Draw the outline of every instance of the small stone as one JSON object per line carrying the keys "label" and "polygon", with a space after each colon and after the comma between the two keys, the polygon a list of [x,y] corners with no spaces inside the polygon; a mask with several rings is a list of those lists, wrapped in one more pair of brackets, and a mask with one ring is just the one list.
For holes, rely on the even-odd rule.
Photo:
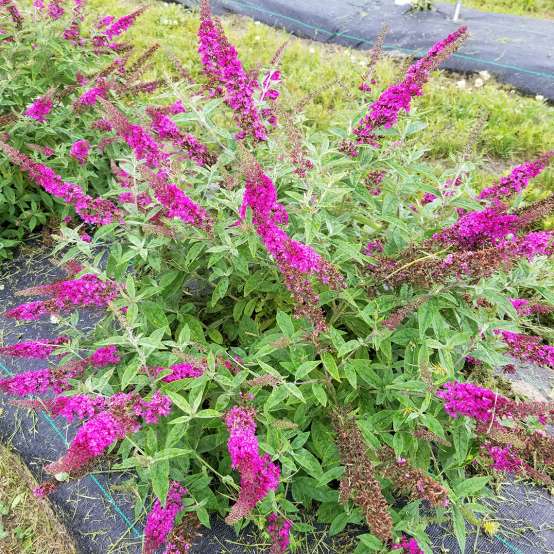
{"label": "small stone", "polygon": [[548,400],[537,388],[529,383],[522,381],[514,381],[511,383],[511,387],[514,393],[523,396],[532,401],[543,402],[547,402]]}
{"label": "small stone", "polygon": [[474,83],[474,86],[477,88],[479,88],[483,86],[484,84],[484,80],[480,78],[477,78]]}
{"label": "small stone", "polygon": [[460,89],[465,89],[466,87],[466,80],[464,79],[462,79],[456,82],[456,86]]}
{"label": "small stone", "polygon": [[482,80],[484,81],[488,81],[491,77],[490,73],[488,71],[484,70],[485,71],[480,71],[479,74]]}

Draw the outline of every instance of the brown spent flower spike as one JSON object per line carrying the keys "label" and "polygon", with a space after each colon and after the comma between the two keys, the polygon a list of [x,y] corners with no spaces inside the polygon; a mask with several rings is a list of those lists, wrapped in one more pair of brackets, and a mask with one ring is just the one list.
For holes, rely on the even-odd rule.
{"label": "brown spent flower spike", "polygon": [[337,435],[336,440],[342,465],[346,468],[340,482],[339,499],[344,504],[350,499],[362,509],[367,523],[372,533],[384,542],[391,541],[393,524],[388,504],[382,493],[380,485],[375,477],[373,465],[366,453],[367,445],[354,419],[345,414],[334,413],[333,420]]}

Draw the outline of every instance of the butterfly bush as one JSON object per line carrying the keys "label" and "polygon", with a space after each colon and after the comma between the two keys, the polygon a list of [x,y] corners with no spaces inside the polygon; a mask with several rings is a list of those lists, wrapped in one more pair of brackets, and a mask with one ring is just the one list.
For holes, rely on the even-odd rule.
{"label": "butterfly bush", "polygon": [[[69,136],[79,139],[74,150],[80,165],[86,157],[84,146],[86,141],[93,150],[96,146],[96,138],[90,127],[92,115],[90,109],[80,110],[78,118],[71,108],[82,100],[84,106],[94,103],[98,95],[106,96],[111,89],[124,84],[127,91],[141,84],[140,76],[113,74],[101,76],[97,68],[112,65],[116,59],[120,68],[123,45],[109,44],[99,49],[95,46],[89,32],[82,28],[86,9],[85,2],[35,2],[31,10],[20,10],[15,2],[11,0],[0,5],[0,12],[9,11],[0,54],[0,77],[5,84],[0,114],[1,140],[13,149],[0,156],[2,171],[7,170],[8,158],[17,155],[24,177],[9,180],[2,190],[11,199],[0,204],[0,259],[11,257],[14,248],[53,216],[62,218],[68,215],[68,198],[87,223],[104,224],[117,219],[117,211],[109,200],[95,198],[107,190],[108,165],[105,159],[96,158],[93,171],[63,162],[56,154],[61,154],[61,141],[54,129],[64,129]],[[136,21],[142,10],[124,24],[117,27],[121,32]],[[43,191],[42,187],[61,200],[53,203]],[[34,30],[40,27],[42,40],[38,41]],[[14,63],[18,67],[17,78],[13,78]],[[43,60],[48,60],[46,71]],[[22,27],[23,33],[15,32]]]}
{"label": "butterfly bush", "polygon": [[48,296],[49,299],[22,304],[6,311],[4,317],[27,320],[35,320],[47,314],[58,313],[81,307],[91,307],[104,308],[118,296],[119,290],[117,283],[102,280],[94,274],[87,274],[75,279],[55,282],[51,284],[32,288],[19,292],[28,295]]}
{"label": "butterfly bush", "polygon": [[183,507],[182,500],[187,493],[187,489],[177,482],[172,482],[169,489],[166,499],[165,506],[161,505],[159,499],[155,501],[147,517],[145,531],[143,554],[154,554],[160,547],[169,542],[163,552],[173,552],[176,548],[167,540],[174,528],[176,517]]}
{"label": "butterfly bush", "polygon": [[[333,128],[307,132],[301,108],[318,96],[287,106],[285,44],[270,59],[253,64],[236,49],[205,1],[201,2],[197,58],[190,68],[155,44],[143,51],[124,41],[123,33],[139,20],[143,7],[120,18],[105,14],[86,30],[85,5],[35,2],[35,16],[11,20],[10,35],[33,64],[32,25],[42,25],[50,43],[53,74],[62,51],[69,71],[36,84],[24,65],[20,99],[6,79],[10,99],[18,98],[12,114],[1,114],[0,163],[4,172],[23,184],[21,203],[28,192],[56,212],[54,256],[68,277],[16,293],[30,301],[9,307],[3,315],[22,324],[49,316],[63,328],[58,337],[5,342],[0,355],[43,360],[41,365],[0,380],[0,388],[19,408],[42,410],[75,426],[67,452],[45,469],[52,477],[35,491],[41,497],[105,464],[134,472],[135,514],[146,514],[143,552],[173,554],[193,551],[198,525],[207,526],[216,512],[238,528],[253,522],[263,531],[273,554],[298,550],[305,541],[305,510],[314,510],[318,521],[339,533],[347,525],[360,526],[360,553],[370,544],[383,551],[428,552],[433,549],[421,523],[424,517],[478,521],[474,498],[486,492],[486,484],[465,494],[468,477],[513,474],[551,488],[553,483],[554,441],[547,431],[554,418],[554,403],[525,400],[505,383],[521,362],[553,367],[552,348],[541,334],[552,322],[550,273],[554,236],[545,222],[554,212],[553,195],[533,201],[537,188],[551,176],[552,148],[485,184],[465,155],[439,174],[404,137],[420,126],[411,109],[438,67],[469,35],[464,26],[438,42],[395,83],[381,82],[377,65],[385,34],[379,36],[360,87],[352,91],[352,113],[366,113],[349,131],[348,121],[334,120]],[[101,319],[92,332],[77,325],[77,310],[93,308]],[[149,64],[163,57],[164,79]],[[20,22],[30,33],[11,33]],[[72,139],[64,145],[59,129]]]}
{"label": "butterfly bush", "polygon": [[271,462],[267,454],[260,456],[258,450],[258,441],[255,434],[256,426],[252,410],[235,406],[226,415],[225,422],[229,432],[229,439],[227,444],[232,466],[239,471],[241,478],[241,487],[238,498],[226,520],[230,524],[235,522],[249,514],[258,502],[264,498],[270,490],[274,490],[278,487],[280,474],[279,467]]}
{"label": "butterfly bush", "polygon": [[70,339],[65,336],[61,336],[54,339],[44,339],[25,341],[2,347],[0,347],[0,354],[2,355],[16,357],[40,359],[45,359],[52,355],[58,346],[62,345]]}
{"label": "butterfly bush", "polygon": [[69,388],[68,379],[73,379],[81,376],[89,366],[97,369],[119,363],[120,359],[115,346],[100,347],[91,355],[81,360],[73,361],[57,367],[53,368],[25,371],[11,377],[0,379],[0,389],[12,395],[21,396],[32,394],[42,394],[51,389],[55,392],[59,393]]}

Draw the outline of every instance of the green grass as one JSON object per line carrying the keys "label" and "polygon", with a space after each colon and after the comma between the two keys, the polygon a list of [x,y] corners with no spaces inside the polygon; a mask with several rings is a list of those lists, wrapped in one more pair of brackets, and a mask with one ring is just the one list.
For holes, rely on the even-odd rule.
{"label": "green grass", "polygon": [[[463,6],[474,8],[485,11],[543,18],[549,18],[554,19],[554,0],[463,0]],[[454,4],[456,0],[442,0]]]}
{"label": "green grass", "polygon": [[75,554],[76,550],[65,529],[57,519],[48,501],[34,498],[30,490],[38,485],[20,458],[6,446],[0,444],[0,553],[5,554]]}
{"label": "green grass", "polygon": [[[510,166],[554,147],[554,108],[537,99],[522,96],[490,79],[481,87],[475,87],[476,77],[465,77],[465,88],[460,88],[461,76],[438,71],[425,89],[425,94],[413,102],[413,109],[428,125],[417,137],[427,151],[426,157],[442,165],[465,148],[471,130],[481,113],[488,114],[488,121],[475,146],[475,157],[483,174],[497,174]],[[282,72],[285,79],[283,103],[293,105],[308,94],[313,97],[306,109],[307,124],[317,130],[326,127],[347,127],[359,111],[360,95],[357,88],[367,60],[367,52],[304,40],[243,17],[224,17],[224,26],[232,42],[236,45],[243,63],[250,69],[261,63],[268,63],[279,46],[289,40],[282,62]],[[174,54],[196,75],[199,70],[196,37],[198,15],[177,5],[157,2],[143,15],[127,36],[140,48],[147,48],[157,41],[162,47],[156,58],[154,74],[163,75],[169,71],[166,53]],[[407,61],[386,56],[378,65],[379,90],[392,83],[401,76]],[[123,14],[137,5],[125,0],[92,0],[90,5],[99,13]],[[554,189],[554,171],[550,170],[536,181],[539,188]]]}

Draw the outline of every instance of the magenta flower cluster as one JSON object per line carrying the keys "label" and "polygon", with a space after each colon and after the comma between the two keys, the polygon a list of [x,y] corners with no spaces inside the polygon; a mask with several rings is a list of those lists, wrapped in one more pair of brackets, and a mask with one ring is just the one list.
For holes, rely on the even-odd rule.
{"label": "magenta flower cluster", "polygon": [[313,323],[316,334],[324,330],[326,325],[318,304],[319,298],[306,276],[313,275],[323,283],[335,289],[342,288],[344,284],[343,277],[329,262],[325,260],[311,247],[292,239],[279,226],[288,223],[288,214],[283,205],[277,202],[277,190],[271,179],[265,174],[256,162],[252,162],[246,173],[245,190],[239,216],[243,221],[248,207],[252,210],[253,222],[256,232],[275,261],[284,278],[285,284],[295,300],[297,317],[305,317]]}
{"label": "magenta flower cluster", "polygon": [[396,123],[401,109],[409,113],[412,97],[422,95],[422,87],[428,80],[431,72],[443,58],[459,45],[467,36],[468,32],[466,27],[462,27],[434,45],[425,56],[412,65],[409,69],[403,81],[385,90],[371,106],[369,111],[359,122],[354,131],[358,144],[368,144],[378,147],[379,143],[375,131],[380,128],[390,128]]}
{"label": "magenta flower cluster", "polygon": [[70,154],[79,164],[83,165],[88,158],[90,146],[89,142],[83,139],[77,141],[73,143],[70,149]]}
{"label": "magenta flower cluster", "polygon": [[278,225],[288,224],[288,214],[284,206],[277,201],[277,190],[271,179],[257,166],[256,171],[251,175],[247,175],[244,195],[240,211],[241,220],[245,219],[247,207],[252,210],[254,224],[258,234],[266,247],[280,267],[290,267],[304,274],[311,274],[317,277],[322,283],[332,286],[338,287],[342,286],[342,279],[331,264],[322,258],[313,248],[292,239]]}
{"label": "magenta flower cluster", "polygon": [[403,550],[402,554],[424,554],[424,552],[419,546],[415,538],[410,538],[403,536],[400,542],[393,545],[392,548],[394,550],[398,550],[402,549]]}
{"label": "magenta flower cluster", "polygon": [[381,240],[378,239],[373,241],[369,241],[364,248],[363,253],[366,255],[370,256],[374,254],[375,253],[379,253],[383,252],[383,244]]}
{"label": "magenta flower cluster", "polygon": [[545,365],[554,368],[554,347],[549,345],[544,345],[540,337],[521,334],[505,330],[496,330],[495,332],[500,335],[509,348],[509,353],[514,357],[526,362],[534,363],[540,365]]}
{"label": "magenta flower cluster", "polygon": [[527,186],[530,180],[540,174],[547,166],[554,155],[554,150],[544,154],[536,160],[516,166],[508,176],[503,177],[497,182],[490,187],[484,189],[478,196],[479,199],[485,199],[494,202],[502,201],[516,193],[522,192]]}
{"label": "magenta flower cluster", "polygon": [[103,281],[94,274],[86,274],[79,278],[58,282],[28,290],[30,294],[50,296],[49,300],[37,301],[23,304],[15,307],[5,312],[4,316],[16,319],[35,320],[49,313],[55,313],[77,307],[105,307],[118,296],[118,285],[110,280]]}
{"label": "magenta flower cluster", "polygon": [[290,541],[290,530],[292,526],[292,522],[290,520],[281,517],[275,513],[271,513],[267,519],[267,529],[272,541],[272,545],[270,550],[270,554],[282,554],[287,551]]}
{"label": "magenta flower cluster", "polygon": [[212,225],[212,221],[206,210],[197,204],[185,194],[183,190],[173,183],[169,182],[169,175],[167,171],[163,169],[155,173],[149,174],[150,182],[157,200],[165,209],[162,214],[170,218],[177,218],[187,224],[192,225],[207,232],[211,231]]}
{"label": "magenta flower cluster", "polygon": [[164,545],[173,530],[177,515],[181,510],[183,506],[182,498],[188,493],[187,489],[178,483],[173,481],[170,485],[166,500],[165,506],[162,505],[159,499],[156,500],[147,516],[144,534],[144,541],[143,554],[155,554],[160,547]]}
{"label": "magenta flower cluster", "polygon": [[101,396],[93,397],[81,394],[72,396],[58,396],[54,399],[50,401],[45,401],[46,410],[54,416],[62,417],[69,422],[76,420],[82,420],[90,418],[104,409],[106,405],[105,399]]}
{"label": "magenta flower cluster", "polygon": [[144,160],[147,166],[153,169],[162,166],[168,161],[169,157],[168,153],[163,151],[153,136],[148,133],[144,128],[139,125],[131,123],[114,105],[107,101],[102,100],[102,104],[106,111],[106,120],[113,129],[115,130],[119,137],[123,139],[133,151],[135,156],[139,160]]}
{"label": "magenta flower cluster", "polygon": [[151,126],[152,130],[162,139],[170,140],[174,146],[184,150],[189,158],[199,165],[204,166],[212,165],[215,160],[212,154],[210,154],[206,146],[201,143],[195,136],[189,133],[182,133],[178,127],[171,118],[160,111],[153,108],[148,108],[147,112],[152,121]]}
{"label": "magenta flower cluster", "polygon": [[437,397],[444,399],[444,409],[451,417],[456,418],[461,415],[469,417],[483,423],[490,423],[491,419],[496,417],[504,411],[509,404],[509,400],[502,396],[488,389],[480,387],[471,383],[464,383],[455,381],[446,383],[443,388],[437,392]]}
{"label": "magenta flower cluster", "polygon": [[43,123],[46,119],[46,117],[52,109],[53,105],[52,99],[46,96],[37,98],[25,111],[25,115],[36,120]]}
{"label": "magenta flower cluster", "polygon": [[518,473],[525,465],[522,459],[512,452],[511,447],[509,446],[503,448],[489,444],[485,444],[484,447],[491,458],[493,463],[492,464],[493,469],[500,471],[511,473]]}
{"label": "magenta flower cluster", "polygon": [[128,30],[135,22],[138,17],[145,11],[145,8],[141,8],[114,21],[113,22],[113,17],[108,26],[105,30],[104,33],[109,40],[113,40],[113,38],[122,34]]}
{"label": "magenta flower cluster", "polygon": [[31,394],[41,394],[46,392],[51,388],[54,392],[59,393],[69,388],[68,379],[76,378],[83,373],[88,366],[91,366],[98,369],[110,365],[119,363],[120,359],[115,346],[109,346],[100,348],[90,356],[81,360],[74,361],[56,368],[33,370],[26,371],[10,377],[0,379],[0,390],[16,396],[25,396]]}
{"label": "magenta flower cluster", "polygon": [[[65,472],[70,474],[82,471],[91,462],[106,451],[114,443],[139,430],[141,426],[140,417],[147,423],[157,423],[159,418],[169,413],[171,404],[169,399],[157,392],[149,402],[134,394],[118,393],[105,401],[104,409],[94,415],[79,428],[65,455],[45,468],[50,474]],[[72,408],[72,412],[67,406],[64,412],[67,416],[71,414],[77,415],[87,410],[96,410],[96,406],[80,399],[79,407]]]}
{"label": "magenta flower cluster", "polygon": [[[169,367],[171,373],[163,377],[161,381],[167,382],[171,382],[187,378],[195,378],[203,375],[204,369],[199,366],[188,363],[177,363]],[[154,373],[158,374],[168,368],[158,367],[154,369]]]}
{"label": "magenta flower cluster", "polygon": [[237,139],[242,139],[249,135],[259,141],[267,140],[267,134],[254,100],[254,92],[259,86],[256,80],[246,72],[240,61],[236,50],[229,42],[225,36],[222,27],[214,22],[211,16],[208,2],[204,0],[202,4],[201,21],[198,33],[200,58],[205,72],[213,83],[211,94],[216,95],[223,95],[226,103],[235,113],[235,118],[241,130],[237,135]]}
{"label": "magenta flower cluster", "polygon": [[448,415],[454,418],[461,416],[469,417],[477,421],[481,430],[485,426],[498,426],[502,419],[520,420],[530,416],[536,416],[542,424],[546,422],[554,415],[551,403],[530,402],[530,403],[513,401],[489,389],[481,387],[469,382],[461,382],[455,381],[447,383],[435,394],[444,401],[444,408]]}
{"label": "magenta flower cluster", "polygon": [[76,102],[76,106],[89,106],[93,105],[97,102],[98,98],[104,98],[107,96],[108,88],[107,83],[103,80],[99,80],[98,84],[88,89],[80,96]]}
{"label": "magenta flower cluster", "polygon": [[22,342],[0,348],[0,355],[4,355],[13,357],[17,357],[37,359],[46,359],[52,354],[57,347],[69,341],[69,337],[62,336],[55,339],[41,339]]}
{"label": "magenta flower cluster", "polygon": [[90,356],[89,360],[91,364],[95,367],[99,368],[104,367],[110,365],[118,364],[120,361],[120,357],[118,354],[116,346],[110,345],[98,349]]}
{"label": "magenta flower cluster", "polygon": [[466,213],[459,218],[456,223],[441,232],[434,235],[435,239],[443,243],[452,245],[460,249],[466,249],[473,250],[479,248],[498,244],[509,236],[514,234],[518,231],[519,219],[517,215],[506,214],[505,207],[494,206],[483,210]]}
{"label": "magenta flower cluster", "polygon": [[122,440],[128,434],[138,430],[138,425],[135,420],[119,418],[109,411],[102,411],[91,418],[79,428],[65,455],[45,468],[48,473],[55,474],[65,472],[71,474],[81,469],[103,453],[114,443],[118,440]]}
{"label": "magenta flower cluster", "polygon": [[260,456],[258,442],[255,434],[256,428],[253,410],[235,406],[226,415],[225,422],[230,434],[227,445],[233,468],[239,471],[241,479],[241,486],[238,498],[226,520],[230,524],[234,523],[246,516],[253,510],[258,501],[262,500],[270,490],[276,490],[279,484],[280,470],[278,466],[272,463],[268,454]]}
{"label": "magenta flower cluster", "polygon": [[553,307],[545,304],[537,303],[531,303],[528,299],[516,298],[509,298],[510,302],[520,316],[529,316],[535,314],[544,314],[551,313],[554,309]]}
{"label": "magenta flower cluster", "polygon": [[120,219],[121,213],[112,202],[99,198],[93,198],[85,193],[78,185],[65,181],[51,169],[42,164],[35,162],[24,154],[0,140],[0,148],[10,160],[29,176],[33,181],[47,192],[73,206],[79,216],[87,223],[98,225],[104,225]]}

